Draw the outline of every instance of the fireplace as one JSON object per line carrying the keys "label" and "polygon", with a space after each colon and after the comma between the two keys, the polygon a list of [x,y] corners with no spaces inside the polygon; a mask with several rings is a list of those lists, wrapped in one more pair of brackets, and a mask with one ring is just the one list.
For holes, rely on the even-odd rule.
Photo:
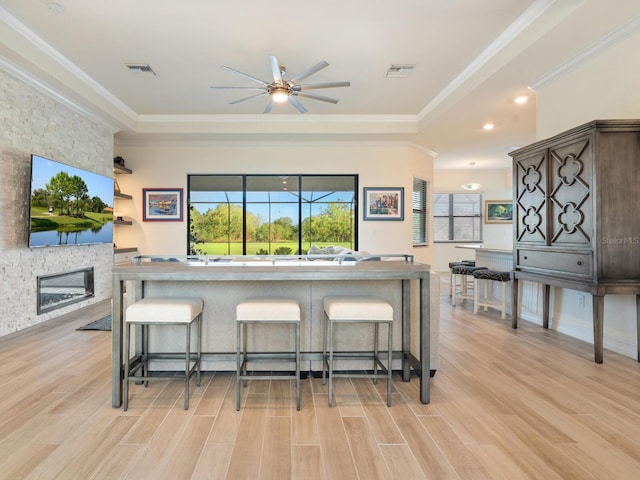
{"label": "fireplace", "polygon": [[37,315],[44,313],[75,303],[85,300],[94,296],[94,271],[93,267],[77,270],[62,273],[38,276],[37,279]]}

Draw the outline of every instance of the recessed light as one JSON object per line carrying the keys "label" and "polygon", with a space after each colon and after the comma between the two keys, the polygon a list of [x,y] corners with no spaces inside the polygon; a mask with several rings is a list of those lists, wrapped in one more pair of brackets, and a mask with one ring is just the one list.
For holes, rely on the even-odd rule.
{"label": "recessed light", "polygon": [[469,162],[468,164],[471,166],[475,165],[477,163],[475,162]]}
{"label": "recessed light", "polygon": [[526,96],[519,96],[514,99],[515,104],[516,103],[519,104],[523,104],[527,102],[528,101],[528,97]]}
{"label": "recessed light", "polygon": [[494,129],[495,125],[492,123],[486,123],[482,128],[487,131]]}

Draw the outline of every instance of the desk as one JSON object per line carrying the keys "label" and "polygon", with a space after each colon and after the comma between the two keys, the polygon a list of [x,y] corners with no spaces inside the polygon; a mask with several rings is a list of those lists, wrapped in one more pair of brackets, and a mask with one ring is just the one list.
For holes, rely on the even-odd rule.
{"label": "desk", "polygon": [[[430,403],[430,323],[429,266],[422,264],[399,261],[363,261],[342,265],[323,264],[314,266],[313,262],[298,262],[294,264],[261,262],[247,262],[240,266],[224,263],[180,262],[145,262],[138,264],[113,266],[112,386],[112,407],[117,408],[122,404],[123,353],[122,348],[123,334],[124,292],[125,282],[134,282],[137,299],[144,297],[145,284],[159,283],[179,287],[181,283],[199,284],[203,282],[210,291],[215,291],[217,285],[225,284],[227,288],[237,282],[328,282],[363,282],[367,281],[382,282],[399,281],[401,289],[402,346],[401,350],[403,381],[409,381],[411,367],[418,373],[420,381],[420,399],[422,403]],[[410,290],[410,281],[418,282],[418,295],[412,300],[418,303],[418,356],[411,353],[412,332],[411,327],[412,296]],[[302,352],[303,360],[315,359],[317,352]],[[321,310],[321,299],[313,299],[313,308]],[[215,357],[217,352],[204,352],[205,356]],[[205,316],[204,323],[209,322]]]}

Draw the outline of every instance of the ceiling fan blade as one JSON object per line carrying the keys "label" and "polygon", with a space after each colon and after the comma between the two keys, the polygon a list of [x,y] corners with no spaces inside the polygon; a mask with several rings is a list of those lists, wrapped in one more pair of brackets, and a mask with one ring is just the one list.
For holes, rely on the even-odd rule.
{"label": "ceiling fan blade", "polygon": [[263,92],[258,94],[252,95],[248,97],[241,98],[241,99],[230,102],[229,104],[236,104],[250,99],[259,97],[264,96],[269,94],[267,92]]}
{"label": "ceiling fan blade", "polygon": [[272,99],[269,103],[265,109],[263,113],[270,113],[270,112],[275,104],[275,101]]}
{"label": "ceiling fan blade", "polygon": [[269,55],[270,64],[273,76],[274,82],[279,84],[283,84],[283,81],[280,66],[279,66],[277,58],[273,55]]}
{"label": "ceiling fan blade", "polygon": [[337,104],[339,100],[329,97],[312,93],[304,92],[299,92],[295,94],[299,96],[300,96],[317,100],[324,101],[330,103]]}
{"label": "ceiling fan blade", "polygon": [[216,89],[239,89],[246,90],[261,91],[265,91],[265,87],[255,87],[235,86],[212,86],[209,88]]}
{"label": "ceiling fan blade", "polygon": [[239,71],[230,67],[226,66],[221,66],[222,69],[229,71],[236,74],[253,81],[259,83],[264,86],[267,86],[268,84],[262,80],[259,79],[250,75]]}
{"label": "ceiling fan blade", "polygon": [[296,85],[292,88],[297,91],[303,91],[313,89],[329,88],[342,87],[350,87],[350,81],[343,81],[341,82],[333,82],[313,84],[301,85]]}
{"label": "ceiling fan blade", "polygon": [[323,60],[315,65],[289,79],[289,82],[296,83],[310,76],[329,65],[326,61]]}
{"label": "ceiling fan blade", "polygon": [[307,111],[305,107],[293,96],[289,96],[288,99],[291,104],[301,113],[306,113]]}

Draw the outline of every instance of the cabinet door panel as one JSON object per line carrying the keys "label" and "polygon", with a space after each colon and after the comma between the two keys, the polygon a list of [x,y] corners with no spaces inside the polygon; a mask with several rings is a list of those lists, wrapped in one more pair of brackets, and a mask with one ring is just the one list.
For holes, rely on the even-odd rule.
{"label": "cabinet door panel", "polygon": [[514,204],[515,212],[515,241],[521,243],[528,243],[538,245],[547,245],[547,202],[546,198],[547,182],[547,159],[546,150],[541,150],[524,156],[514,158],[514,182],[515,200]]}
{"label": "cabinet door panel", "polygon": [[549,199],[549,208],[550,212],[549,225],[550,244],[568,246],[587,246],[591,244],[594,229],[592,181],[593,177],[593,148],[591,135],[588,135],[551,147],[549,151],[549,174],[550,178]]}

